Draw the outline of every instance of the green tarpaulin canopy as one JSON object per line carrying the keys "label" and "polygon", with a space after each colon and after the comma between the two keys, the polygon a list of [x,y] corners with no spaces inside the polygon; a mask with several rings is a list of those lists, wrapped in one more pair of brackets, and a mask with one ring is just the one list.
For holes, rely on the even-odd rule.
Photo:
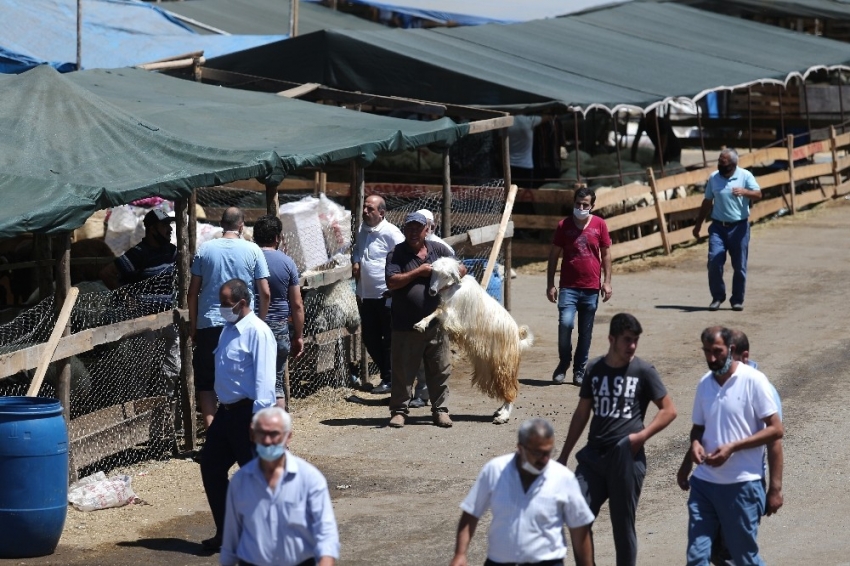
{"label": "green tarpaulin canopy", "polygon": [[546,104],[585,109],[628,107],[646,109],[672,97],[698,99],[710,91],[761,82],[783,82],[819,68],[845,67],[850,61],[850,44],[825,39],[674,4],[630,3],[585,14],[511,25],[495,25],[427,30],[325,31],[208,60],[208,67],[297,82],[315,82],[336,88],[460,104],[480,105],[527,112]]}
{"label": "green tarpaulin canopy", "polygon": [[468,132],[468,125],[457,125],[449,119],[426,122],[383,117],[266,94],[214,87],[134,69],[86,71],[62,75],[45,65],[20,75],[0,76],[0,196],[0,239],[24,232],[60,233],[79,227],[94,211],[156,194],[171,199],[186,197],[194,188],[254,178],[279,182],[288,173],[300,168],[354,160],[367,165],[380,153],[390,153],[426,145],[448,146]]}

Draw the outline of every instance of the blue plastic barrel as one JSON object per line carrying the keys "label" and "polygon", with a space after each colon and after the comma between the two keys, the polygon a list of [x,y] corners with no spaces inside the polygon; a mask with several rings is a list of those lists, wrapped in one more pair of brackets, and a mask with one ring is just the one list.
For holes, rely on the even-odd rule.
{"label": "blue plastic barrel", "polygon": [[[494,270],[487,287],[486,292],[498,302],[503,305],[503,281],[497,270]],[[474,275],[478,280],[482,277],[487,264],[487,259],[482,259],[472,258],[461,260],[466,266],[471,275]]]}
{"label": "blue plastic barrel", "polygon": [[68,436],[61,405],[57,399],[26,397],[0,397],[0,558],[17,558],[43,556],[53,553],[59,541],[66,517],[68,485]]}

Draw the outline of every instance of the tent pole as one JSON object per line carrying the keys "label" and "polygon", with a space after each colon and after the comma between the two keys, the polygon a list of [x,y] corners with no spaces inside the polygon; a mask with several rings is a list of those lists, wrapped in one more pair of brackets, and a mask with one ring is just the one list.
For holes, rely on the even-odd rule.
{"label": "tent pole", "polygon": [[811,131],[812,131],[810,115],[809,110],[809,105],[806,84],[806,82],[804,78],[801,83],[803,89],[805,110],[807,123],[808,137],[807,143],[811,143]]}
{"label": "tent pole", "polygon": [[448,147],[443,153],[442,157],[443,165],[442,211],[441,230],[441,236],[446,237],[451,236],[452,227],[451,210],[452,199],[451,186],[450,159]]}
{"label": "tent pole", "polygon": [[82,18],[82,0],[77,0],[76,7],[76,70],[81,70],[81,40]]}
{"label": "tent pole", "polygon": [[194,188],[188,199],[188,248],[190,257],[193,256],[197,248],[197,190]]}
{"label": "tent pole", "polygon": [[298,35],[298,31],[299,5],[298,0],[290,0],[290,10],[289,33],[289,37],[295,37]]}
{"label": "tent pole", "polygon": [[615,145],[617,158],[618,168],[619,181],[620,187],[624,185],[622,166],[620,151],[619,125],[618,121],[619,115],[619,111],[613,114],[614,120],[614,125]]}
{"label": "tent pole", "polygon": [[[190,342],[188,322],[182,319],[178,319],[178,327],[180,338],[180,357],[181,361],[180,378],[180,386],[182,421],[184,433],[184,450],[191,451],[196,448],[197,427],[193,369],[192,360],[192,348]],[[188,293],[190,278],[190,262],[192,256],[190,230],[193,225],[194,198],[190,197],[186,199],[175,199],[176,236],[177,240],[177,272],[178,282],[177,307],[181,309],[188,309]],[[192,195],[196,194],[193,189]]]}
{"label": "tent pole", "polygon": [[843,73],[841,69],[838,69],[838,76],[839,104],[842,133],[843,135],[845,128],[844,124],[845,120],[844,114],[843,91],[842,85],[843,81]]}
{"label": "tent pole", "polygon": [[[510,166],[510,144],[508,130],[504,128],[501,132],[501,148],[503,167],[505,206],[506,205],[512,182]],[[507,238],[504,242],[505,249],[504,256],[505,276],[503,280],[504,284],[504,306],[506,310],[510,311],[511,307],[511,287],[510,264],[512,256],[512,238]]]}
{"label": "tent pole", "polygon": [[783,84],[779,92],[779,100],[780,122],[780,126],[781,132],[779,138],[784,139],[786,132],[784,118],[784,113],[783,92],[787,87]]}
{"label": "tent pole", "polygon": [[748,95],[747,99],[748,113],[748,132],[749,148],[749,152],[753,152],[752,133],[752,91],[751,86],[748,86]]}
{"label": "tent pole", "polygon": [[267,214],[277,216],[279,208],[279,199],[277,187],[277,183],[265,180],[266,194]]}
{"label": "tent pole", "polygon": [[665,177],[664,162],[664,149],[661,142],[660,120],[658,114],[658,109],[656,109],[655,114],[655,124],[657,139],[657,146],[656,150],[658,151],[661,177]]}
{"label": "tent pole", "polygon": [[[53,247],[56,254],[56,259],[54,275],[56,286],[54,297],[55,312],[57,316],[61,310],[71,289],[70,264],[71,232],[66,232],[55,237]],[[66,425],[70,425],[71,377],[70,359],[66,358],[55,362],[58,378],[57,395],[63,408],[63,414]],[[74,462],[74,455],[69,446],[69,479],[75,482],[78,478],[77,471]],[[71,324],[66,324],[61,336],[69,336],[71,332]]]}
{"label": "tent pole", "polygon": [[699,103],[696,104],[699,135],[703,161],[703,167],[707,167],[707,162],[705,145],[704,132],[701,117],[701,108]]}
{"label": "tent pole", "polygon": [[[350,186],[352,214],[352,219],[359,217],[363,210],[365,199],[365,183],[364,168],[355,161],[352,161],[351,166],[352,173]],[[368,381],[369,375],[369,364],[365,344],[363,337],[361,327],[360,338],[360,362],[359,375],[361,383],[365,385]],[[357,233],[357,223],[355,220],[352,227],[355,231],[355,238]]]}
{"label": "tent pole", "polygon": [[579,155],[579,127],[578,125],[579,113],[576,109],[574,112],[574,132],[576,168],[576,183],[580,182],[581,171],[581,167]]}

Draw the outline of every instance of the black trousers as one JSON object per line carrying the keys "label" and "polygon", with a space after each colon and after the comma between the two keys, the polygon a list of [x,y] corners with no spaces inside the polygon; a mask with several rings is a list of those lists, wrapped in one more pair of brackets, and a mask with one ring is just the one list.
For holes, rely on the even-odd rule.
{"label": "black trousers", "polygon": [[364,344],[369,355],[379,368],[382,382],[391,382],[392,371],[391,366],[391,339],[392,331],[391,308],[386,306],[386,299],[362,299],[360,302],[361,330]]}
{"label": "black trousers", "polygon": [[252,403],[246,403],[230,409],[220,406],[208,431],[202,452],[200,465],[203,484],[216,527],[216,536],[220,538],[223,534],[227,490],[229,485],[228,471],[235,462],[244,467],[254,456],[253,447],[250,437],[250,425],[253,414]]}
{"label": "black trousers", "polygon": [[[295,566],[315,566],[317,563],[314,557],[309,559],[304,561]],[[254,566],[253,564],[243,561],[239,560],[239,566]]]}
{"label": "black trousers", "polygon": [[616,553],[616,566],[635,566],[637,553],[637,539],[635,529],[636,510],[646,471],[646,461],[643,449],[636,455],[632,455],[628,436],[624,436],[616,445],[602,451],[586,446],[575,455],[578,462],[575,474],[583,494],[592,513],[597,517],[603,503],[608,500]]}
{"label": "black trousers", "polygon": [[564,562],[562,559],[527,563],[503,563],[495,562],[489,559],[488,558],[485,562],[484,566],[563,566]]}

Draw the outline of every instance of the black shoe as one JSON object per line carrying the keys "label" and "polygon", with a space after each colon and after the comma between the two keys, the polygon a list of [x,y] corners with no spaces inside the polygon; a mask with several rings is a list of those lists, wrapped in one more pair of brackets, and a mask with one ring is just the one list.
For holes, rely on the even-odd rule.
{"label": "black shoe", "polygon": [[710,304],[708,308],[709,311],[716,311],[720,309],[722,302],[722,301],[715,300],[710,303]]}
{"label": "black shoe", "polygon": [[420,408],[425,407],[428,403],[424,400],[418,397],[414,397],[408,404],[408,408]]}
{"label": "black shoe", "polygon": [[214,553],[220,551],[222,540],[220,537],[215,536],[201,541],[201,545],[205,551]]}
{"label": "black shoe", "polygon": [[391,381],[381,381],[381,383],[372,389],[370,393],[377,394],[383,394],[391,392]]}

